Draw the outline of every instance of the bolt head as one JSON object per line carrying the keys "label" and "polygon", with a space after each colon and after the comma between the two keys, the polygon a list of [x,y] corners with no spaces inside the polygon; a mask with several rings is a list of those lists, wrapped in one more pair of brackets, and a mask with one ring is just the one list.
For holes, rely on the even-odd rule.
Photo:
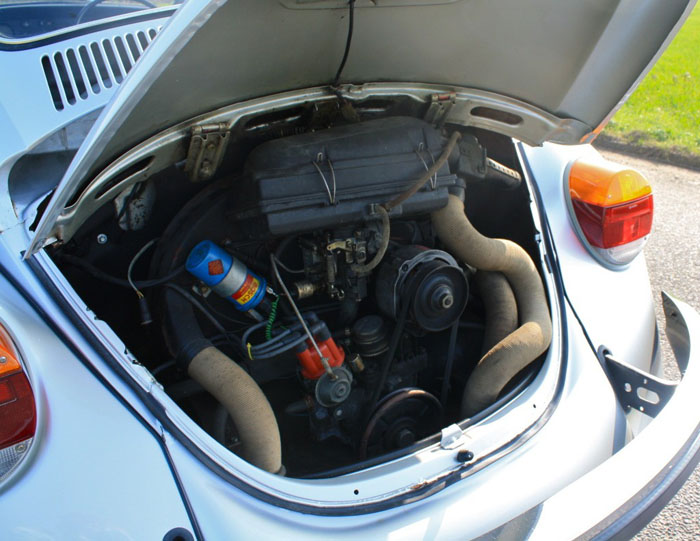
{"label": "bolt head", "polygon": [[468,450],[462,450],[457,453],[456,461],[461,462],[468,462],[474,459],[474,453]]}
{"label": "bolt head", "polygon": [[446,310],[452,307],[455,301],[453,292],[451,288],[446,285],[442,285],[437,288],[433,294],[431,301],[432,307],[437,310]]}
{"label": "bolt head", "polygon": [[4,356],[0,356],[0,364],[3,364],[7,362],[7,358]]}
{"label": "bolt head", "polygon": [[449,294],[445,294],[441,299],[441,304],[442,308],[447,309],[451,307],[454,303],[454,297]]}
{"label": "bolt head", "polygon": [[109,240],[107,235],[103,233],[101,233],[97,235],[96,239],[97,243],[103,245],[107,243],[108,241]]}
{"label": "bolt head", "polygon": [[408,428],[404,428],[398,433],[396,437],[396,441],[397,447],[402,448],[406,447],[415,443],[416,439],[416,435],[412,430]]}

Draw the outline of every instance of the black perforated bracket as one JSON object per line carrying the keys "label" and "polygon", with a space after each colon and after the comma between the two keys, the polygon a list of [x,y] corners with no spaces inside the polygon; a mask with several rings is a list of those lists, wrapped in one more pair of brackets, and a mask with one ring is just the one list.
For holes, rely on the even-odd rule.
{"label": "black perforated bracket", "polygon": [[597,353],[599,360],[606,370],[611,383],[620,403],[626,410],[633,408],[654,418],[663,408],[672,396],[675,390],[677,383],[654,376],[633,366],[616,359],[610,350],[604,346],[599,346]]}

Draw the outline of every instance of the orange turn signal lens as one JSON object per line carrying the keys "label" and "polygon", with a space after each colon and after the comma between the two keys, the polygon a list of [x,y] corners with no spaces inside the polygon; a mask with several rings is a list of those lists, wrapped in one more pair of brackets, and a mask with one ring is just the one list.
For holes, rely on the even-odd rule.
{"label": "orange turn signal lens", "polygon": [[569,176],[569,187],[571,198],[577,200],[602,207],[607,207],[631,201],[651,194],[652,190],[650,184],[639,172],[611,162],[601,161],[595,163],[578,159],[571,166]]}
{"label": "orange turn signal lens", "polygon": [[21,371],[22,367],[18,359],[13,345],[5,331],[0,326],[0,378]]}
{"label": "orange turn signal lens", "polygon": [[653,216],[653,196],[650,184],[639,172],[614,163],[601,160],[595,162],[581,159],[572,163],[569,169],[568,184],[568,201],[574,224],[580,238],[590,253],[600,262],[607,266],[615,267],[629,263],[640,253],[651,231]]}

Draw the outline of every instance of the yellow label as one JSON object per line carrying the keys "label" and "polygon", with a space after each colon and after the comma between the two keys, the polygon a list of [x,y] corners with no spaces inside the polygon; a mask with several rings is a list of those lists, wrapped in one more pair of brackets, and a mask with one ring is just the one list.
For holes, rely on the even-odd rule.
{"label": "yellow label", "polygon": [[254,297],[258,290],[259,286],[259,281],[251,275],[249,274],[240,289],[235,293],[232,296],[233,299],[242,306],[246,304]]}

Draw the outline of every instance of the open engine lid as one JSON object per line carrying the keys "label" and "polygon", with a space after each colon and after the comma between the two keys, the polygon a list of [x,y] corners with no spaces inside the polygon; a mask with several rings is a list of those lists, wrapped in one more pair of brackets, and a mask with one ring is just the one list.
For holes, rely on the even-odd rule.
{"label": "open engine lid", "polygon": [[[546,119],[557,128],[545,130],[536,122],[504,122],[504,132],[534,145],[549,141],[572,143],[591,141],[668,44],[691,10],[696,0],[356,0],[352,41],[340,82],[358,85],[373,82],[427,83],[488,93],[494,114],[511,112],[514,104]],[[60,183],[40,221],[26,257],[59,237],[54,224],[67,203],[99,170],[129,148],[161,130],[223,105],[289,90],[331,85],[342,59],[348,34],[349,9],[347,0],[214,0],[187,2],[176,12],[136,65],[94,125]],[[452,121],[474,124],[469,107],[454,111]]]}

